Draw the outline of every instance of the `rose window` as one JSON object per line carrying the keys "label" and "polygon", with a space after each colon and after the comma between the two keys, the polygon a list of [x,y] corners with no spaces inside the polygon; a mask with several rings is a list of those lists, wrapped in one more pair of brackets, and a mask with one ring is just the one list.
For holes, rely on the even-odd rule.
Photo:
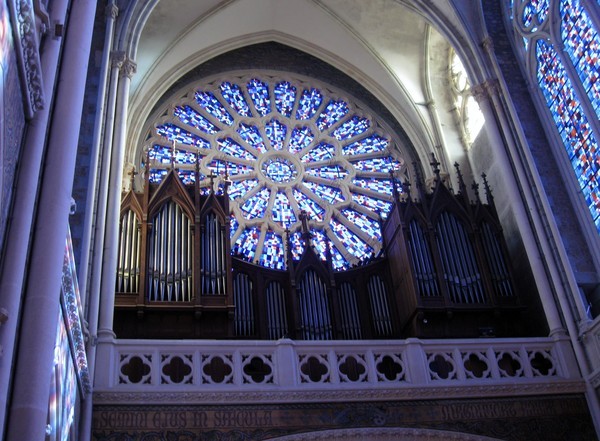
{"label": "rose window", "polygon": [[232,255],[273,269],[285,269],[289,245],[291,258],[299,259],[307,245],[303,239],[303,227],[308,229],[314,249],[323,260],[330,258],[335,270],[345,269],[377,256],[382,250],[380,225],[391,209],[393,200],[393,175],[399,173],[404,163],[396,143],[382,122],[378,121],[366,107],[335,92],[327,85],[257,74],[232,80],[206,83],[189,90],[184,97],[164,108],[160,117],[154,120],[147,144],[151,182],[159,183],[173,163],[184,185],[194,183],[198,164],[201,192],[208,193],[211,185],[222,194],[228,181],[227,193],[230,199]]}

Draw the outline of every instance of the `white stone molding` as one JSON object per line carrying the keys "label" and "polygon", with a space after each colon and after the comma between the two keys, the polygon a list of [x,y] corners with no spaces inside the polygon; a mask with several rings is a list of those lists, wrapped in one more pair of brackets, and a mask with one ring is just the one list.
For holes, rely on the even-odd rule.
{"label": "white stone molding", "polygon": [[274,441],[304,441],[327,440],[350,440],[373,441],[395,441],[399,440],[408,441],[432,441],[436,440],[453,441],[494,441],[497,439],[488,437],[451,431],[411,428],[353,428],[349,429],[343,429],[319,431],[290,435],[271,439]]}
{"label": "white stone molding", "polygon": [[[25,110],[27,118],[32,118],[35,113],[45,105],[45,101],[43,83],[43,75],[39,51],[39,47],[40,35],[38,35],[38,28],[35,8],[31,1],[25,0],[14,0],[9,2],[9,7],[15,39],[15,51],[17,55],[17,61],[19,68],[21,80],[24,92]],[[40,26],[39,31],[44,30],[44,26]]]}

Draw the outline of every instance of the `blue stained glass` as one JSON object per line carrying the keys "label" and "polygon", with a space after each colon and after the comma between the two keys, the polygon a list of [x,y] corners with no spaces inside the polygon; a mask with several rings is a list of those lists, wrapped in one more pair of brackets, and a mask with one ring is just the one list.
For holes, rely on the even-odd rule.
{"label": "blue stained glass", "polygon": [[366,208],[381,215],[382,219],[386,219],[392,207],[392,203],[390,202],[379,199],[369,196],[358,193],[352,193],[352,200],[357,203]]}
{"label": "blue stained glass", "polygon": [[274,90],[275,100],[275,105],[278,111],[283,115],[287,117],[291,116],[295,100],[296,94],[296,87],[292,85],[288,82],[281,82],[276,85]]}
{"label": "blue stained glass", "polygon": [[237,131],[243,140],[261,153],[263,153],[267,151],[263,138],[258,128],[254,126],[240,123],[239,127]]}
{"label": "blue stained glass", "polygon": [[210,114],[216,118],[223,123],[231,126],[234,122],[232,117],[222,104],[218,100],[213,94],[212,92],[206,91],[197,91],[195,95],[197,101],[200,106]]}
{"label": "blue stained glass", "polygon": [[315,162],[329,160],[334,158],[335,152],[335,147],[332,145],[325,142],[321,142],[314,147],[302,157],[302,162]]}
{"label": "blue stained glass", "polygon": [[238,180],[232,181],[228,191],[229,198],[232,200],[242,197],[248,192],[258,185],[258,179],[245,179],[243,180]]}
{"label": "blue stained glass", "polygon": [[381,240],[381,230],[380,225],[378,221],[371,218],[362,213],[350,208],[345,209],[341,210],[341,214],[345,216],[348,220],[358,227],[371,237]]}
{"label": "blue stained glass", "polygon": [[272,157],[266,160],[262,165],[262,170],[263,174],[274,182],[279,183],[287,183],[296,179],[298,173],[294,164],[286,158]]}
{"label": "blue stained glass", "polygon": [[289,200],[285,193],[281,192],[278,192],[275,197],[273,208],[272,216],[274,221],[280,224],[285,228],[296,222],[296,217],[293,211]]}
{"label": "blue stained glass", "polygon": [[554,48],[542,39],[537,41],[536,54],[538,63],[537,70],[537,78],[541,89],[551,111],[554,120],[572,164],[592,217],[597,226],[600,213],[600,188],[598,184],[597,176],[600,169],[600,162],[598,144],[592,131],[586,116],[583,112],[569,78]]}
{"label": "blue stained glass", "polygon": [[232,84],[228,82],[223,82],[220,86],[221,92],[223,97],[228,103],[236,112],[242,116],[249,117],[253,116],[241,90],[241,88],[236,84]]}
{"label": "blue stained glass", "polygon": [[[232,246],[233,254],[272,268],[285,267],[284,238],[248,225],[267,220],[273,229],[290,228],[291,254],[297,260],[306,245],[301,243],[301,232],[297,216],[299,210],[305,211],[309,217],[315,244],[321,259],[325,260],[328,246],[335,270],[349,268],[350,256],[361,256],[356,236],[361,231],[379,241],[381,237],[376,222],[354,205],[347,206],[352,202],[385,218],[392,209],[392,188],[387,173],[400,167],[387,150],[392,141],[372,132],[374,121],[370,118],[353,113],[354,106],[345,100],[329,96],[326,89],[305,87],[290,81],[269,82],[255,77],[244,83],[222,81],[215,91],[211,85],[205,91],[199,89],[184,103],[176,102],[168,122],[164,122],[163,116],[157,119],[156,133],[167,138],[163,146],[157,144],[151,155],[156,168],[149,171],[152,183],[159,183],[167,173],[167,166],[171,161],[171,141],[176,141],[175,163],[184,165],[177,171],[183,183],[190,184],[199,178],[201,194],[208,194],[211,190],[210,180],[204,175],[196,176],[193,169],[199,152],[203,153],[200,169],[217,175],[217,194],[225,189],[222,179],[226,173],[232,178],[227,192],[238,219],[231,217],[232,238],[238,238]],[[590,155],[592,149],[588,137],[574,145],[573,166],[588,181],[597,180]],[[323,228],[332,228],[331,217],[340,208],[335,240],[337,247],[326,236],[334,239],[334,232],[324,232]],[[591,130],[586,121],[579,124],[578,128],[583,134]],[[261,244],[262,256],[255,255],[259,241],[265,241]],[[596,193],[583,192],[589,201]],[[350,186],[345,181],[357,172]],[[210,135],[210,142],[202,137],[204,133]],[[570,119],[572,113],[567,109],[565,113]],[[227,134],[221,131],[231,126]],[[345,232],[341,220],[348,226]],[[331,205],[338,208],[326,209]]]}
{"label": "blue stained glass", "polygon": [[230,215],[230,240],[234,236],[239,226],[239,223],[236,218],[232,215],[231,217]]}
{"label": "blue stained glass", "polygon": [[224,175],[226,172],[229,176],[233,176],[243,174],[249,174],[254,170],[253,167],[228,161],[216,160],[212,160],[208,167],[214,174],[219,175]]}
{"label": "blue stained glass", "polygon": [[[540,24],[544,22],[548,14],[549,5],[547,0],[532,0],[523,8],[523,15],[522,19],[525,27],[529,27],[533,22],[535,17],[537,19],[537,23]],[[532,30],[535,31],[536,27]]]}
{"label": "blue stained glass", "polygon": [[348,252],[361,260],[373,256],[373,248],[360,239],[357,235],[336,219],[332,219],[331,224],[332,230],[336,236],[342,243]]}
{"label": "blue stained glass", "polygon": [[[157,162],[164,164],[169,164],[171,161],[172,148],[155,144],[149,153],[149,158]],[[196,155],[193,153],[177,149],[176,148],[174,159],[175,163],[182,164],[195,164],[196,160]]]}
{"label": "blue stained glass", "polygon": [[330,247],[330,251],[333,269],[337,271],[346,270],[350,268],[350,264],[343,256],[335,245],[331,244]]}
{"label": "blue stained glass", "polygon": [[304,252],[305,247],[305,243],[302,237],[302,231],[296,231],[290,235],[290,244],[292,256],[292,259],[298,261],[301,257]]}
{"label": "blue stained glass", "polygon": [[342,148],[342,155],[355,155],[376,152],[384,151],[388,147],[389,141],[386,139],[378,135],[372,135],[347,145]]}
{"label": "blue stained glass", "polygon": [[285,257],[283,240],[281,236],[272,231],[267,231],[264,239],[262,253],[259,260],[260,264],[267,267],[277,269],[285,269]]}
{"label": "blue stained glass", "polygon": [[323,184],[315,183],[311,181],[306,181],[302,184],[309,189],[318,197],[331,204],[343,202],[344,198],[342,193],[339,189],[329,186]]}
{"label": "blue stained glass", "polygon": [[257,193],[244,202],[240,209],[244,212],[245,217],[250,220],[260,217],[264,217],[269,200],[270,194],[270,189],[265,187]]}
{"label": "blue stained glass", "polygon": [[297,189],[293,189],[293,195],[300,209],[308,213],[309,218],[319,221],[323,221],[325,212],[325,209],[316,202]]}
{"label": "blue stained glass", "polygon": [[210,149],[211,147],[208,141],[177,126],[171,123],[166,123],[156,127],[156,131],[158,135],[163,136],[172,141],[174,140],[178,143],[195,146],[198,148]]}
{"label": "blue stained glass", "polygon": [[309,90],[305,89],[302,94],[300,98],[296,115],[296,119],[301,120],[307,120],[314,116],[321,104],[323,99],[323,97],[320,91],[313,88]]}
{"label": "blue stained glass", "polygon": [[297,127],[293,129],[290,137],[288,149],[290,153],[295,154],[299,153],[305,148],[309,146],[314,139],[314,135],[311,130],[307,127]]}
{"label": "blue stained glass", "polygon": [[370,120],[366,118],[362,118],[355,115],[350,120],[346,121],[333,131],[333,136],[338,140],[345,140],[362,134],[369,129],[370,125]]}
{"label": "blue stained glass", "polygon": [[320,167],[306,169],[306,173],[312,176],[320,177],[325,179],[334,180],[342,180],[347,176],[348,172],[342,167],[338,165],[328,165]]}
{"label": "blue stained glass", "polygon": [[243,230],[242,232],[234,244],[232,248],[232,255],[238,255],[244,258],[249,261],[252,261],[255,255],[256,250],[259,238],[260,238],[260,230],[256,227],[251,227]]}
{"label": "blue stained glass", "polygon": [[276,119],[273,119],[266,123],[264,129],[272,147],[277,150],[282,150],[287,131],[287,127]]}
{"label": "blue stained glass", "polygon": [[226,138],[224,139],[218,139],[217,142],[221,148],[220,150],[230,155],[240,159],[244,159],[250,161],[256,160],[256,157],[240,145],[230,138]]}
{"label": "blue stained glass", "polygon": [[343,118],[347,114],[349,110],[347,103],[341,100],[337,101],[331,100],[325,109],[320,115],[316,122],[319,130],[323,131],[327,129]]}
{"label": "blue stained glass", "polygon": [[324,232],[317,230],[311,230],[311,234],[313,239],[312,242],[321,260],[327,261],[326,246],[328,243],[333,267],[336,271],[347,269],[350,267],[349,263],[338,250],[336,246],[329,241]]}
{"label": "blue stained glass", "polygon": [[163,169],[154,169],[150,171],[150,174],[149,179],[151,183],[160,183],[165,176],[167,175],[168,171]]}
{"label": "blue stained glass", "polygon": [[352,183],[357,186],[361,188],[370,190],[375,192],[392,196],[393,192],[393,187],[391,181],[388,179],[379,179],[362,177],[358,177],[353,179]]}
{"label": "blue stained glass", "polygon": [[268,84],[258,79],[251,79],[247,85],[247,89],[256,110],[261,116],[265,116],[271,112],[271,105],[269,95]]}
{"label": "blue stained glass", "polygon": [[176,107],[173,113],[177,117],[184,123],[191,126],[196,128],[208,134],[212,134],[217,133],[220,129],[209,121],[209,120],[200,114],[191,107],[187,105],[183,106]]}
{"label": "blue stained glass", "polygon": [[590,18],[578,0],[564,0],[559,3],[562,19],[561,34],[565,49],[575,66],[581,81],[591,101],[597,116],[600,118],[600,38]]}
{"label": "blue stained glass", "polygon": [[383,158],[372,158],[364,160],[355,161],[351,162],[357,171],[374,172],[389,173],[390,171],[394,171],[398,168],[398,164],[389,157],[385,157]]}
{"label": "blue stained glass", "polygon": [[184,185],[190,185],[194,184],[196,179],[195,172],[196,171],[188,170],[178,170],[178,175],[180,179]]}

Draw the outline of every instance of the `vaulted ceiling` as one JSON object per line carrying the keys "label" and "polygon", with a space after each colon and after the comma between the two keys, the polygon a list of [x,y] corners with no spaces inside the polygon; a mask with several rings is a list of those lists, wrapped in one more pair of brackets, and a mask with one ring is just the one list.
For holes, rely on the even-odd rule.
{"label": "vaulted ceiling", "polygon": [[[461,153],[459,137],[455,130],[448,90],[448,60],[449,48],[467,40],[462,22],[466,20],[449,0],[430,1],[362,0],[131,0],[120,6],[126,15],[121,25],[119,44],[137,64],[137,71],[132,79],[130,96],[128,161],[134,162],[143,127],[155,105],[174,84],[197,66],[227,52],[257,43],[276,42],[307,53],[342,71],[371,92],[389,111],[403,128],[422,161],[434,147],[443,144],[447,152]],[[464,46],[459,46],[463,58],[467,57]]]}

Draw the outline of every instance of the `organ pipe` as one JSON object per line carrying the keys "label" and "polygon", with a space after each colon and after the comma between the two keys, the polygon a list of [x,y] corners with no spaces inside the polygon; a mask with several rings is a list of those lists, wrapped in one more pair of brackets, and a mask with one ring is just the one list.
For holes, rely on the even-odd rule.
{"label": "organ pipe", "polygon": [[350,340],[362,338],[362,333],[356,294],[353,286],[350,283],[346,282],[340,285],[340,298],[341,320],[341,329],[343,338]]}
{"label": "organ pipe", "polygon": [[266,291],[267,313],[267,333],[269,339],[278,339],[283,337],[288,334],[288,327],[285,300],[285,296],[283,288],[280,283],[272,281],[267,286]]}
{"label": "organ pipe", "polygon": [[326,340],[332,338],[332,332],[331,315],[327,293],[327,289],[325,284],[315,271],[309,270],[304,273],[300,281],[299,287],[301,314],[301,326],[303,338],[307,340]]}
{"label": "organ pipe", "polygon": [[191,297],[188,288],[191,284],[192,255],[190,246],[191,240],[191,225],[188,217],[183,211],[179,205],[172,201],[164,205],[154,217],[152,221],[152,226],[149,243],[148,260],[148,297],[149,301],[170,302],[190,301]]}
{"label": "organ pipe", "polygon": [[118,255],[117,280],[116,292],[125,293],[136,293],[138,289],[139,267],[140,234],[139,223],[135,213],[131,210],[127,210],[121,219],[121,229],[119,238]]}
{"label": "organ pipe", "polygon": [[234,331],[237,336],[243,336],[247,337],[255,334],[255,328],[254,307],[252,297],[253,286],[252,281],[247,274],[242,273],[238,273],[234,280],[234,301],[235,305],[234,322]]}
{"label": "organ pipe", "polygon": [[437,283],[437,276],[435,272],[430,249],[421,227],[416,220],[412,220],[409,225],[409,230],[410,234],[409,241],[409,250],[415,273],[415,277],[417,280],[419,294],[422,296],[435,296],[439,295],[439,291]]}
{"label": "organ pipe", "polygon": [[391,318],[386,288],[382,280],[378,275],[373,275],[368,282],[368,288],[369,298],[371,305],[372,317],[376,336],[381,337],[392,335],[392,327]]}
{"label": "organ pipe", "polygon": [[451,299],[454,303],[484,303],[484,298],[480,275],[471,242],[462,225],[455,216],[447,212],[442,212],[438,221],[436,236],[444,270],[444,276]]}

